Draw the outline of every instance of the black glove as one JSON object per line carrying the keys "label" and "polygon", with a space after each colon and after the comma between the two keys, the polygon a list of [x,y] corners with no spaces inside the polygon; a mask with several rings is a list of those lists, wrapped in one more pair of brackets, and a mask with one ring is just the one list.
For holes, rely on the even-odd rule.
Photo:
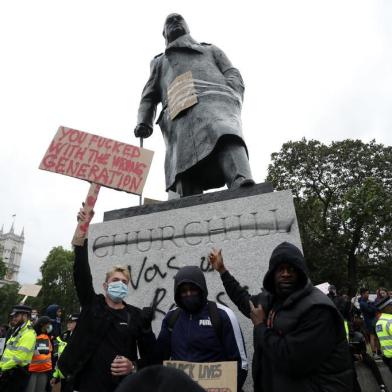
{"label": "black glove", "polygon": [[145,307],[142,309],[141,316],[141,325],[144,332],[147,332],[151,330],[151,323],[154,317],[154,309],[151,307]]}
{"label": "black glove", "polygon": [[139,123],[134,130],[134,133],[135,137],[140,138],[147,138],[151,135],[153,131],[151,127],[143,123]]}

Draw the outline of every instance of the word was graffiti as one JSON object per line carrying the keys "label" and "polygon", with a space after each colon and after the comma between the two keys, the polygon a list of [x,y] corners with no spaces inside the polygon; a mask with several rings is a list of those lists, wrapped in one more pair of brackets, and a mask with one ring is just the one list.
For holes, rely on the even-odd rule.
{"label": "word was graffiti", "polygon": [[140,194],[146,179],[152,159],[153,152],[142,148],[73,129],[60,127],[49,147],[40,165],[40,169],[46,170],[82,179],[108,187],[132,193]]}
{"label": "word was graffiti", "polygon": [[[139,287],[142,277],[145,283],[151,283],[156,278],[164,279],[167,277],[169,270],[178,271],[180,268],[180,266],[176,264],[176,256],[171,256],[167,261],[164,267],[157,265],[159,264],[154,263],[148,266],[148,258],[144,257],[141,265],[135,274],[131,265],[128,265],[128,269],[131,277],[130,283],[133,289],[137,290]],[[208,262],[206,257],[202,256],[200,260],[199,268],[204,272],[212,272],[213,270]],[[136,279],[134,280],[133,276],[136,276]]]}
{"label": "word was graffiti", "polygon": [[[160,285],[154,290],[151,305],[154,311],[154,315],[157,313],[164,315],[176,305],[173,303],[168,307],[161,308],[162,304],[168,296],[168,292],[165,287],[159,286],[168,279],[172,279],[175,274],[180,268],[175,256],[170,256],[166,262],[159,265],[156,263],[149,262],[148,258],[144,256],[142,263],[137,267],[129,265],[127,267],[131,277],[130,282],[131,287],[136,291],[148,284],[153,284],[154,280]],[[198,265],[203,273],[208,273],[213,272],[213,269],[205,256],[202,256]],[[217,294],[216,301],[227,307],[226,303],[221,299],[226,294],[222,291]]]}

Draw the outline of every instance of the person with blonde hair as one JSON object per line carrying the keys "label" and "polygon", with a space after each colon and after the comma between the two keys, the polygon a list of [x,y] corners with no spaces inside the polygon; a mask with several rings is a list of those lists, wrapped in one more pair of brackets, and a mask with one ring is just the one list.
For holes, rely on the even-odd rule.
{"label": "person with blonde hair", "polygon": [[[82,246],[75,246],[74,279],[77,294],[82,308],[77,326],[73,332],[73,336],[60,358],[57,366],[59,374],[67,380],[73,382],[74,389],[80,392],[113,392],[125,376],[152,362],[151,354],[155,346],[155,336],[151,328],[152,313],[150,308],[141,309],[126,303],[130,276],[127,268],[122,266],[115,266],[107,272],[103,284],[104,294],[95,294],[88,260],[87,239]],[[86,213],[82,209],[78,215],[78,219],[83,221],[87,219]]]}

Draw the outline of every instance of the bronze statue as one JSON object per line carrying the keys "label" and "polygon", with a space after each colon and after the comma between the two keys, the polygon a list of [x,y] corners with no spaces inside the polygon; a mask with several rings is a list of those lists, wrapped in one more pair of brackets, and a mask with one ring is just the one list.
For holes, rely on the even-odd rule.
{"label": "bronze statue", "polygon": [[240,117],[244,90],[244,83],[239,72],[220,49],[210,44],[196,42],[190,35],[188,25],[180,14],[171,14],[166,19],[163,32],[166,43],[166,51],[154,57],[150,65],[151,73],[143,91],[138,114],[138,123],[134,132],[136,137],[148,138],[152,133],[157,104],[162,102],[162,109],[157,121],[161,129],[166,145],[165,169],[166,181],[166,189],[179,193],[181,197],[201,193],[205,190],[220,187],[227,183],[229,189],[254,184],[249,165],[247,149],[242,134]]}

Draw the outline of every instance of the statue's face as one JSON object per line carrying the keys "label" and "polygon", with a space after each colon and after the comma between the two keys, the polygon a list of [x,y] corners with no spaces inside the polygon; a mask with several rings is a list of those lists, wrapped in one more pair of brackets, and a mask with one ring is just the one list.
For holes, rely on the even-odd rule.
{"label": "statue's face", "polygon": [[189,33],[189,28],[185,20],[181,15],[177,14],[170,14],[166,19],[164,26],[163,34],[166,39],[167,43],[169,43],[181,36]]}

